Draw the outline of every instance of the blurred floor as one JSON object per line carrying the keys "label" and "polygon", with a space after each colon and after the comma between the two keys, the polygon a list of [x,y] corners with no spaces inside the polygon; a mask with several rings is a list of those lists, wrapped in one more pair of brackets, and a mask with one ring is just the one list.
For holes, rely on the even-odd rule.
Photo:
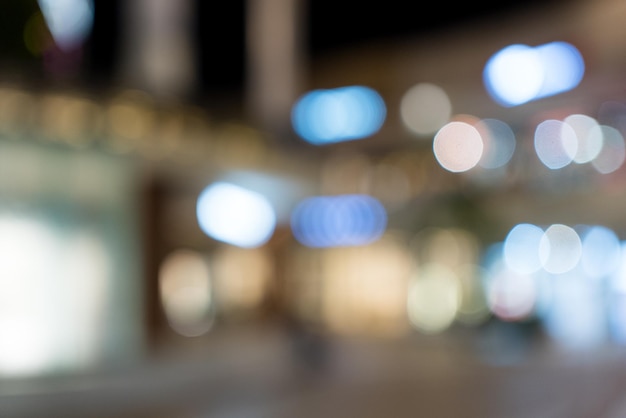
{"label": "blurred floor", "polygon": [[217,329],[205,340],[183,351],[165,350],[143,364],[110,370],[91,376],[49,378],[35,383],[26,381],[0,382],[0,417],[151,417],[230,417],[405,417],[556,418],[614,418],[626,416],[626,402],[621,395],[626,388],[626,352],[614,345],[587,351],[563,353],[546,343],[533,343],[517,361],[495,365],[477,357],[470,335],[419,337],[390,341],[348,338],[327,341],[328,354],[326,366],[318,370],[298,363],[286,334],[278,328]]}

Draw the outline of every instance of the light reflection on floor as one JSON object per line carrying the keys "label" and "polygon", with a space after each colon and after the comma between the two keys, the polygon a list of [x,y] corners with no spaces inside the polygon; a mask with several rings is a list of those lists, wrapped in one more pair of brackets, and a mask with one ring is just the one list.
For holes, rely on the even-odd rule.
{"label": "light reflection on floor", "polygon": [[271,327],[216,329],[205,339],[199,339],[183,349],[173,347],[162,351],[144,364],[108,370],[93,376],[49,378],[40,382],[4,381],[0,387],[0,417],[151,417],[347,417],[412,417],[416,416],[502,418],[555,417],[623,417],[626,410],[621,394],[626,384],[626,350],[613,346],[586,352],[563,352],[545,340],[534,340],[532,326],[524,330],[497,325],[479,334],[453,333],[425,338],[417,336],[401,340],[324,339],[290,340],[287,332]]}

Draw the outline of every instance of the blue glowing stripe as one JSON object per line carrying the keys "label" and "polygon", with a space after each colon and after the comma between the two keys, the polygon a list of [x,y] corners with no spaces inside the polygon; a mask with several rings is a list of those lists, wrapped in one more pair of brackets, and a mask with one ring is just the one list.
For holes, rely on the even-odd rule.
{"label": "blue glowing stripe", "polygon": [[296,239],[302,244],[309,247],[322,247],[355,246],[364,245],[375,241],[384,233],[387,222],[386,212],[382,204],[371,196],[363,195],[341,195],[337,196],[319,196],[306,199],[297,206],[292,215],[291,222],[292,230]]}
{"label": "blue glowing stripe", "polygon": [[293,106],[291,117],[293,127],[297,134],[308,142],[317,145],[360,139],[373,135],[382,127],[386,116],[386,106],[380,95],[373,89],[362,86],[350,86],[334,89],[322,89],[311,91],[300,98]]}

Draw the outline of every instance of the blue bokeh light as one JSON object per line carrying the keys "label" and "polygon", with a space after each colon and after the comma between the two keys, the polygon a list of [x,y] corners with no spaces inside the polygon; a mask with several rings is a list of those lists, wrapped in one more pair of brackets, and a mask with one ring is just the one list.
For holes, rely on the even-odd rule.
{"label": "blue bokeh light", "polygon": [[309,247],[324,247],[355,246],[364,245],[376,241],[385,231],[387,220],[387,216],[383,205],[373,197],[366,195],[340,195],[336,196],[323,196],[311,197],[304,200],[296,207],[292,215],[291,224],[295,238],[302,244]]}
{"label": "blue bokeh light", "polygon": [[382,127],[386,116],[386,106],[380,95],[374,90],[368,87],[360,86],[349,86],[335,89],[321,89],[312,91],[302,96],[293,107],[291,116],[293,128],[300,137],[313,144],[320,145],[365,138],[374,134]]}

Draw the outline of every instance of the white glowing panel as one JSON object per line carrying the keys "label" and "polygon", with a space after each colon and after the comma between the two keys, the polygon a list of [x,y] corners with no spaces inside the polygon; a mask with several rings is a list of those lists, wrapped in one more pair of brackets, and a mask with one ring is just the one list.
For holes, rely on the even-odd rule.
{"label": "white glowing panel", "polygon": [[447,124],[438,131],[433,142],[433,151],[438,162],[445,169],[452,172],[464,172],[469,170],[476,166],[482,157],[483,149],[483,142],[480,134],[474,126],[464,122],[455,121]]}
{"label": "white glowing panel", "polygon": [[106,305],[109,294],[112,261],[98,237],[84,232],[74,233],[64,236],[51,225],[34,218],[9,216],[3,214],[0,219],[0,374],[12,376],[36,375],[66,368],[88,366],[100,355],[103,321],[102,307]]}
{"label": "white glowing panel", "polygon": [[357,246],[367,244],[378,240],[385,231],[387,220],[386,212],[382,204],[376,199],[367,195],[339,195],[337,196],[321,196],[308,198],[301,202],[294,210],[291,221],[292,230],[296,239],[304,245],[311,247]]}
{"label": "white glowing panel", "polygon": [[93,0],[39,0],[38,3],[54,41],[62,49],[70,50],[77,47],[84,42],[91,30],[93,24],[94,12]]}
{"label": "white glowing panel", "polygon": [[486,63],[483,73],[483,78],[487,91],[496,102],[507,107],[516,106],[530,101],[564,92],[575,88],[583,78],[585,67],[581,54],[573,45],[563,42],[553,42],[535,47],[519,44],[510,45],[494,54]]}
{"label": "white glowing panel", "polygon": [[260,246],[270,239],[274,231],[276,220],[273,208],[264,196],[256,192],[228,183],[218,182],[209,186],[201,192],[198,198],[196,208],[198,223],[203,232],[214,239],[244,248],[251,248]]}
{"label": "white glowing panel", "polygon": [[312,91],[304,95],[294,104],[291,115],[292,125],[297,134],[308,142],[317,145],[360,139],[374,135],[382,126],[386,116],[386,106],[381,96],[371,88],[363,86],[350,86],[334,89],[321,89]]}

